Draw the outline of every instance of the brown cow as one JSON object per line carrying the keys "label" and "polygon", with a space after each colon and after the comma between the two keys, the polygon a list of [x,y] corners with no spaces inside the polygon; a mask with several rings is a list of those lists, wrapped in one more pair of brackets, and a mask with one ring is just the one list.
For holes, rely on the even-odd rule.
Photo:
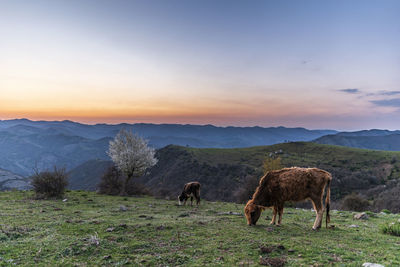
{"label": "brown cow", "polygon": [[273,207],[273,216],[271,224],[275,224],[277,212],[279,215],[278,225],[281,225],[284,203],[286,201],[301,201],[307,199],[312,201],[316,214],[316,219],[312,229],[315,230],[321,227],[324,209],[323,204],[323,197],[325,189],[327,190],[325,203],[326,207],[326,228],[330,218],[329,214],[330,202],[330,185],[332,177],[330,173],[320,169],[314,168],[302,168],[295,167],[291,168],[286,168],[279,170],[271,171],[261,178],[258,186],[252,198],[245,207],[245,214],[247,219],[248,225],[255,225],[260,216],[261,212],[268,207]]}
{"label": "brown cow", "polygon": [[183,205],[184,204],[185,205],[188,198],[190,197],[191,199],[191,205],[193,205],[193,197],[197,198],[196,199],[197,205],[199,205],[200,201],[200,183],[198,182],[190,182],[186,184],[185,185],[182,192],[178,197],[179,205],[182,205],[182,201],[184,201]]}

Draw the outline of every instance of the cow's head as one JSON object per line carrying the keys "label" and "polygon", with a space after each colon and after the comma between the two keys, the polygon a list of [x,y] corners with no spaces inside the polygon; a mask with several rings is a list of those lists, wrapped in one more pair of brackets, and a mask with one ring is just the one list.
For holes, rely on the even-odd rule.
{"label": "cow's head", "polygon": [[188,198],[185,192],[182,192],[178,197],[178,204],[181,205],[182,205],[182,202]]}
{"label": "cow's head", "polygon": [[255,225],[259,218],[261,214],[261,213],[265,208],[260,206],[253,203],[253,200],[249,200],[246,205],[244,210],[248,225],[250,226]]}

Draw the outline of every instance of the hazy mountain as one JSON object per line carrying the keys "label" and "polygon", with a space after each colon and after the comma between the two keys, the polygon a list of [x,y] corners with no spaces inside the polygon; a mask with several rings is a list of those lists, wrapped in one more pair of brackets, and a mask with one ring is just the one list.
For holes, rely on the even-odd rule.
{"label": "hazy mountain", "polygon": [[369,130],[365,130],[350,132],[339,132],[334,135],[343,136],[383,136],[396,134],[400,134],[400,130],[394,131],[384,130],[376,129],[373,129]]}
{"label": "hazy mountain", "polygon": [[77,136],[89,139],[98,139],[106,137],[114,137],[119,130],[123,128],[137,133],[143,137],[150,139],[150,144],[154,140],[155,147],[161,147],[179,142],[183,145],[187,145],[195,147],[242,147],[258,145],[265,145],[289,141],[309,141],[324,135],[337,133],[332,130],[308,130],[304,128],[296,128],[274,127],[267,128],[257,127],[218,127],[211,125],[191,125],[169,124],[148,124],[144,123],[132,124],[120,124],[114,125],[102,124],[90,125],[82,124],[70,121],[32,121],[24,119],[18,120],[10,120],[0,121],[0,131],[8,132],[17,135],[25,135],[31,133],[61,134],[72,136]]}
{"label": "hazy mountain", "polygon": [[245,147],[261,145],[267,145],[289,141],[305,141],[312,140],[327,134],[337,133],[330,130],[309,130],[302,128],[273,127],[269,128],[255,127],[218,127],[210,125],[150,124],[123,124],[113,125],[103,124],[89,125],[68,121],[32,121],[25,119],[0,121],[0,167],[25,176],[32,174],[35,169],[39,170],[51,169],[55,165],[70,170],[89,160],[95,159],[108,160],[106,153],[109,141],[123,128],[137,133],[141,136],[147,138],[152,146],[158,148],[171,144],[194,147],[203,147],[226,148]]}
{"label": "hazy mountain", "polygon": [[29,180],[23,177],[6,170],[0,169],[0,189],[1,191],[15,189],[22,190],[26,190],[31,188],[31,186]]}
{"label": "hazy mountain", "polygon": [[102,176],[108,168],[112,166],[113,162],[109,160],[101,160],[90,160],[86,162],[71,170],[68,174],[69,181],[68,188],[75,190],[82,190],[95,191],[100,181]]}
{"label": "hazy mountain", "polygon": [[41,132],[37,132],[29,131],[29,133],[23,134],[19,130],[14,134],[12,130],[4,131],[0,131],[0,163],[0,167],[25,176],[32,174],[35,169],[40,171],[53,168],[53,166],[65,167],[67,170],[73,168],[86,161],[97,158],[102,159],[108,158],[105,152],[108,148],[109,138],[104,138],[97,140],[92,140],[77,136],[73,136],[56,133],[49,133],[48,129]]}
{"label": "hazy mountain", "polygon": [[[395,132],[388,131],[374,130],[373,132],[369,131],[365,131],[350,133],[339,133],[335,135],[327,135],[319,138],[313,141],[313,142],[321,144],[326,144],[343,146],[359,148],[372,149],[377,150],[400,151],[400,131],[393,131]],[[398,134],[392,134],[398,132]]]}

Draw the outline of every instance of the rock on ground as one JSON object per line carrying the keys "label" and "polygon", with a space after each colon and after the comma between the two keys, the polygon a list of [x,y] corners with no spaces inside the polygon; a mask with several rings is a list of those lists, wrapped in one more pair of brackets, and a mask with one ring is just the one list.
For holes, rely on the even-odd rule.
{"label": "rock on ground", "polygon": [[384,267],[384,265],[379,264],[375,263],[371,263],[367,262],[365,264],[364,262],[362,266],[365,267]]}
{"label": "rock on ground", "polygon": [[356,214],[353,216],[353,219],[360,220],[368,220],[369,218],[369,216],[364,212]]}

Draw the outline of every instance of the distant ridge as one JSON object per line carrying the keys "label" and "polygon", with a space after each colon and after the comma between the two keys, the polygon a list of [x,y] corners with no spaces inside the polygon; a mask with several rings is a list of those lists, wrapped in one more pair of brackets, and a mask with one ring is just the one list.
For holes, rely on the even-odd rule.
{"label": "distant ridge", "polygon": [[106,153],[110,140],[123,128],[132,131],[149,140],[149,144],[156,148],[161,148],[171,144],[191,147],[206,148],[234,148],[273,144],[291,141],[310,141],[327,134],[337,133],[331,130],[308,130],[304,128],[296,128],[274,127],[267,128],[257,127],[219,127],[211,125],[169,124],[159,124],[141,123],[131,124],[123,123],[114,125],[110,124],[104,124],[88,125],[67,120],[61,121],[33,121],[26,119],[15,119],[13,120],[0,120],[0,167],[24,176],[30,176],[35,168],[41,170],[52,169],[55,165],[70,170],[90,160],[110,160]]}
{"label": "distant ridge", "polygon": [[9,171],[2,169],[0,169],[0,191],[16,189],[19,190],[26,190],[31,188],[31,186],[29,180],[21,176],[15,174]]}
{"label": "distant ridge", "polygon": [[400,151],[400,131],[396,131],[380,130],[375,129],[371,130],[367,130],[354,132],[342,132],[332,135],[328,135],[320,137],[313,141],[313,142],[321,144],[326,144],[335,145],[358,148],[370,149],[379,150],[396,151]]}

